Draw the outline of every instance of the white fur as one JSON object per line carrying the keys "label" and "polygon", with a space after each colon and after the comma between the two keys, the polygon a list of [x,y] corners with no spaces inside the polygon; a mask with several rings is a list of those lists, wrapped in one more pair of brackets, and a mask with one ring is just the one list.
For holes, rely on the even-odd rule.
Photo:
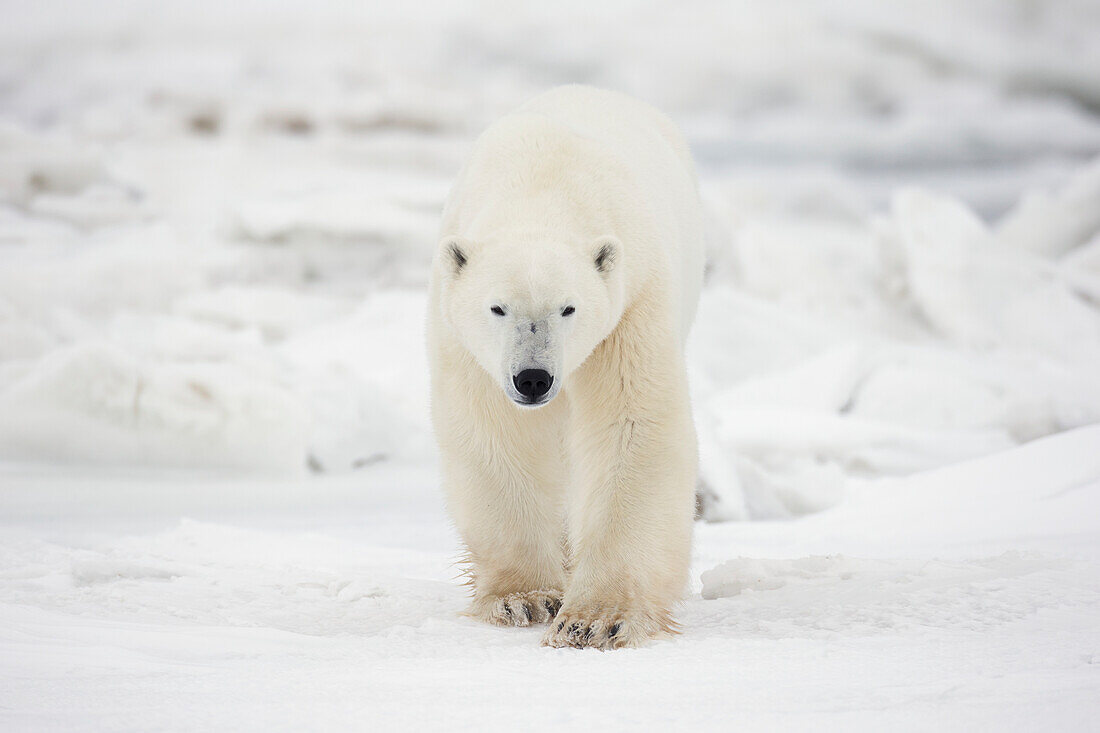
{"label": "white fur", "polygon": [[[428,326],[434,424],[442,455],[447,502],[468,550],[474,596],[470,613],[489,622],[520,625],[552,619],[544,644],[605,647],[634,646],[673,626],[671,611],[687,584],[697,459],[682,350],[702,282],[703,239],[701,206],[688,149],[671,122],[654,109],[620,94],[572,85],[547,92],[496,122],[479,138],[448,199],[432,275]],[[554,375],[548,401],[536,409],[518,405],[514,373],[534,365]]]}

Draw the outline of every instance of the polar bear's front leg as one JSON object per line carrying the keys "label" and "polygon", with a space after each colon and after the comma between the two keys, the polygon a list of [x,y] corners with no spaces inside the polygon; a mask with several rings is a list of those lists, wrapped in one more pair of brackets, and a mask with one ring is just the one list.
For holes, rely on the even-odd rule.
{"label": "polar bear's front leg", "polygon": [[467,570],[474,596],[466,614],[495,625],[522,626],[550,621],[560,608],[564,579],[564,561],[560,497],[546,472],[524,473],[505,457],[509,450],[506,439],[494,435],[494,455],[467,441],[461,449],[443,448],[443,459],[446,491],[451,512],[466,547]]}
{"label": "polar bear's front leg", "polygon": [[619,326],[578,372],[573,388],[572,443],[577,474],[569,498],[569,530],[574,568],[561,609],[543,640],[545,645],[608,648],[639,645],[656,635],[674,630],[671,609],[687,589],[697,456],[683,358],[675,335],[656,327],[650,315],[646,333],[635,333],[633,327],[647,318],[625,315]]}

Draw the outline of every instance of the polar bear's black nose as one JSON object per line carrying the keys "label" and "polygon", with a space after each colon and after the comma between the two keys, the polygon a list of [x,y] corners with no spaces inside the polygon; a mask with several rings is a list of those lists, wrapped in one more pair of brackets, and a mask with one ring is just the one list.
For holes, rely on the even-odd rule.
{"label": "polar bear's black nose", "polygon": [[513,383],[518,392],[529,400],[536,400],[548,392],[553,382],[553,378],[547,371],[539,369],[525,369],[513,377]]}

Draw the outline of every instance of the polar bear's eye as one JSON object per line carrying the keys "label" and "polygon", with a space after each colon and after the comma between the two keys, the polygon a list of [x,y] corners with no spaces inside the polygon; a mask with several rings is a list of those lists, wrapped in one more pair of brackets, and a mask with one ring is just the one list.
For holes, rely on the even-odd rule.
{"label": "polar bear's eye", "polygon": [[494,305],[490,308],[491,312],[498,316],[504,316],[505,312],[502,307]]}
{"label": "polar bear's eye", "polygon": [[575,308],[572,306],[566,306],[561,312],[562,317],[567,317],[573,315],[575,312]]}

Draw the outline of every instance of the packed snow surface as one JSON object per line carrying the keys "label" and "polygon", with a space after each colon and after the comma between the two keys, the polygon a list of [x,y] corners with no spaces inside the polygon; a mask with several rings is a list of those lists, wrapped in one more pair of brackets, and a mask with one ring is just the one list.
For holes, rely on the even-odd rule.
{"label": "packed snow surface", "polygon": [[466,595],[455,579],[455,539],[443,515],[432,470],[376,466],[357,474],[302,481],[223,480],[163,475],[89,475],[10,466],[4,470],[0,531],[0,721],[8,729],[378,729],[541,730],[732,729],[999,730],[1090,730],[1100,710],[1100,452],[1100,425],[1041,439],[1000,454],[905,478],[858,480],[842,505],[798,520],[698,524],[691,596],[681,608],[682,635],[641,649],[606,652],[540,648],[541,629],[497,629],[460,616]]}
{"label": "packed snow surface", "polygon": [[[464,4],[105,2],[81,4],[0,2],[0,586],[0,727],[7,729],[554,728],[570,723],[589,728],[1093,729],[1100,711],[1100,77],[1100,7],[1095,2],[799,0],[787,2]],[[458,541],[444,516],[428,418],[423,330],[427,271],[443,197],[469,143],[489,121],[547,87],[571,81],[618,88],[661,106],[685,131],[696,157],[710,220],[707,278],[689,355],[703,478],[692,587],[679,637],[617,654],[540,649],[537,630],[495,630],[459,617],[465,596],[454,578]]]}

